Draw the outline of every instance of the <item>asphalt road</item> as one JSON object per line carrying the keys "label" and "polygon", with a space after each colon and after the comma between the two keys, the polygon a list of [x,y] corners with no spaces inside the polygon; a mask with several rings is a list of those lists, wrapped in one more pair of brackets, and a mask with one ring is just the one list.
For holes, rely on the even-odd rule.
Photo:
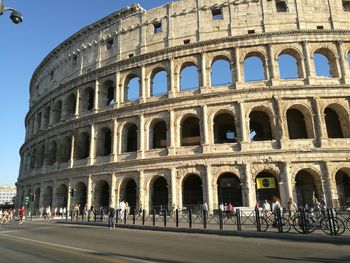
{"label": "asphalt road", "polygon": [[46,262],[163,262],[173,263],[178,262],[290,262],[350,262],[350,246],[346,245],[279,240],[197,234],[162,232],[125,229],[111,229],[100,227],[72,225],[64,225],[49,223],[27,223],[20,225],[16,224],[0,225],[0,262],[33,262],[37,263]]}

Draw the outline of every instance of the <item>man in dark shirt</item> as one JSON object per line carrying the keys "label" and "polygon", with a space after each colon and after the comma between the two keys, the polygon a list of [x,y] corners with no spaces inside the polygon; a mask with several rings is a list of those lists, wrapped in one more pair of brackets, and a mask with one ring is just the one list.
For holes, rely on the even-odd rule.
{"label": "man in dark shirt", "polygon": [[113,228],[115,227],[114,223],[115,213],[115,209],[111,206],[113,205],[110,205],[109,212],[109,217],[108,222],[109,228],[110,230],[113,226]]}

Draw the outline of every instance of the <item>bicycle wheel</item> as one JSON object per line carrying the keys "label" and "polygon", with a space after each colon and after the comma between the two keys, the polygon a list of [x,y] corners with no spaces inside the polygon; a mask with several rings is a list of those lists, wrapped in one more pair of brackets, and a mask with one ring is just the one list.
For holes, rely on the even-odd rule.
{"label": "bicycle wheel", "polygon": [[347,218],[345,223],[348,230],[350,231],[350,217],[348,218]]}
{"label": "bicycle wheel", "polygon": [[282,232],[284,233],[288,233],[290,231],[291,227],[291,226],[288,219],[287,219],[283,217],[281,218]]}
{"label": "bicycle wheel", "polygon": [[316,227],[316,225],[314,221],[311,217],[305,217],[303,221],[301,216],[298,216],[294,218],[293,223],[293,227],[297,232],[305,234],[311,233],[315,231]]}
{"label": "bicycle wheel", "polygon": [[260,222],[260,228],[262,232],[265,232],[268,228],[268,223],[266,219],[261,217],[259,218]]}
{"label": "bicycle wheel", "polygon": [[[320,226],[322,231],[327,234],[330,235],[332,235],[334,230],[336,235],[340,235],[344,233],[345,231],[345,226],[343,221],[338,218],[332,218],[330,219],[326,217],[323,217],[320,222]],[[332,229],[332,228],[334,224],[334,229]]]}

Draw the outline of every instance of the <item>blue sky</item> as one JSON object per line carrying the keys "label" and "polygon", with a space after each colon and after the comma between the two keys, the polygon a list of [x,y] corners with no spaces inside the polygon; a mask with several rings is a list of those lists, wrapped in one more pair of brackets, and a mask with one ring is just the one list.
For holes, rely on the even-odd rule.
{"label": "blue sky", "polygon": [[33,72],[47,54],[64,40],[87,25],[124,7],[137,2],[147,9],[167,3],[167,0],[138,0],[64,0],[54,1],[34,0],[7,0],[4,5],[13,7],[23,13],[24,20],[22,24],[16,25],[9,19],[10,12],[5,12],[0,18],[0,87],[1,91],[0,102],[0,185],[14,185],[17,179],[20,161],[19,150],[24,141],[25,132],[24,125],[24,119],[29,107],[29,83]]}

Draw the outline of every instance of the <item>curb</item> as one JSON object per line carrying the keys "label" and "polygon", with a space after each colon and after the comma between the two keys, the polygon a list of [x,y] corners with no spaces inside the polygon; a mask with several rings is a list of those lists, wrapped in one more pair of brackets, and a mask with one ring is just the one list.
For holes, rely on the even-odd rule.
{"label": "curb", "polygon": [[[343,245],[350,245],[350,237],[321,235],[309,234],[286,233],[270,232],[244,231],[226,230],[203,229],[189,228],[164,227],[154,226],[148,226],[124,224],[115,224],[116,228],[130,229],[139,230],[158,231],[180,233],[208,234],[212,235],[233,236],[251,238],[262,238],[303,242],[326,243],[336,244]],[[52,221],[57,224],[78,225],[94,226],[103,227],[108,227],[108,224],[91,222],[58,221]]]}

